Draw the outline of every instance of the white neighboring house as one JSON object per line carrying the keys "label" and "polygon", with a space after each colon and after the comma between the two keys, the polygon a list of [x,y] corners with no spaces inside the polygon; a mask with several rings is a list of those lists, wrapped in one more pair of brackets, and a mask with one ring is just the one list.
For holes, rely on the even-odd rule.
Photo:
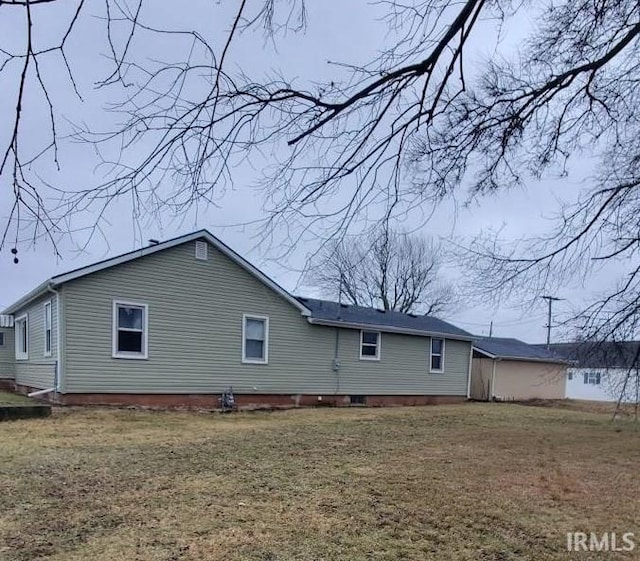
{"label": "white neighboring house", "polygon": [[551,344],[550,350],[560,356],[570,361],[573,365],[567,369],[566,398],[582,400],[603,401],[617,401],[622,397],[623,402],[633,402],[640,401],[640,341],[627,341],[625,342],[604,342],[596,343],[592,342]]}

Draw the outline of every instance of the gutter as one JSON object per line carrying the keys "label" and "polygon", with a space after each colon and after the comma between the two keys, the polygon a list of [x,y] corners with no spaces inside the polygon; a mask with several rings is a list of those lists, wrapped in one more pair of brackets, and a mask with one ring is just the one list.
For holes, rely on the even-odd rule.
{"label": "gutter", "polygon": [[489,352],[474,346],[473,350],[491,359],[528,362],[535,362],[570,365],[572,361],[564,360],[559,358],[531,357],[510,356],[502,355],[495,355]]}
{"label": "gutter", "polygon": [[478,338],[476,337],[460,335],[450,333],[434,332],[416,329],[396,327],[386,325],[362,323],[348,322],[336,320],[330,320],[308,317],[307,320],[310,324],[334,327],[338,327],[360,329],[384,332],[422,336],[473,342]]}

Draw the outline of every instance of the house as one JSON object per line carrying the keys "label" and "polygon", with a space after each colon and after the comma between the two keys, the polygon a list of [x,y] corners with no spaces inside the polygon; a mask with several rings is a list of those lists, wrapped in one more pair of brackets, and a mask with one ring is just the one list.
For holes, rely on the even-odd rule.
{"label": "house", "polygon": [[418,404],[466,400],[469,389],[472,335],[452,325],[432,317],[382,311],[293,296],[205,229],[65,273],[48,280],[4,310],[3,384],[24,392],[42,390],[42,396],[62,404],[130,404],[156,406],[216,406],[219,394],[232,387],[239,407],[361,403],[369,405]]}
{"label": "house", "polygon": [[639,374],[640,360],[640,341],[628,341],[624,342],[597,342],[563,343],[549,345],[551,351],[571,362],[570,366],[567,372],[566,397],[573,399],[601,401],[613,401],[638,402],[640,395],[640,378]]}
{"label": "house", "polygon": [[567,361],[542,348],[511,338],[482,337],[475,340],[473,344],[473,354],[470,398],[480,400],[518,400],[541,399],[564,399]]}
{"label": "house", "polygon": [[13,380],[15,375],[15,369],[14,340],[13,317],[8,315],[0,315],[0,387],[5,380],[9,382]]}

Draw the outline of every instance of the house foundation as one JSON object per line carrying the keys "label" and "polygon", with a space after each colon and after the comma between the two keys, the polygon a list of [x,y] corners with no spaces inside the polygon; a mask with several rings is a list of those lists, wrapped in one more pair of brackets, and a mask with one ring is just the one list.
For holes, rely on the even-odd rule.
{"label": "house foundation", "polygon": [[[321,406],[336,407],[355,406],[378,407],[403,406],[413,406],[462,403],[467,401],[466,396],[410,395],[360,395],[356,396],[344,395],[278,394],[236,394],[234,396],[237,407],[242,410],[265,409],[281,409],[301,407],[317,407]],[[52,393],[41,396],[41,399],[63,406],[105,406],[138,407],[161,409],[220,409],[219,394],[152,394],[96,393]],[[24,394],[38,390],[25,386],[16,386],[11,390]]]}

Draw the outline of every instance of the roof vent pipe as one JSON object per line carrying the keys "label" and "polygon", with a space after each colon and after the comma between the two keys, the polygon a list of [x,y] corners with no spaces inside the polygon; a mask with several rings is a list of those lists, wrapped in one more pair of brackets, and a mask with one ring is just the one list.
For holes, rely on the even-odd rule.
{"label": "roof vent pipe", "polygon": [[156,239],[148,239],[148,243],[150,247],[151,246],[156,245],[160,243],[160,241]]}

